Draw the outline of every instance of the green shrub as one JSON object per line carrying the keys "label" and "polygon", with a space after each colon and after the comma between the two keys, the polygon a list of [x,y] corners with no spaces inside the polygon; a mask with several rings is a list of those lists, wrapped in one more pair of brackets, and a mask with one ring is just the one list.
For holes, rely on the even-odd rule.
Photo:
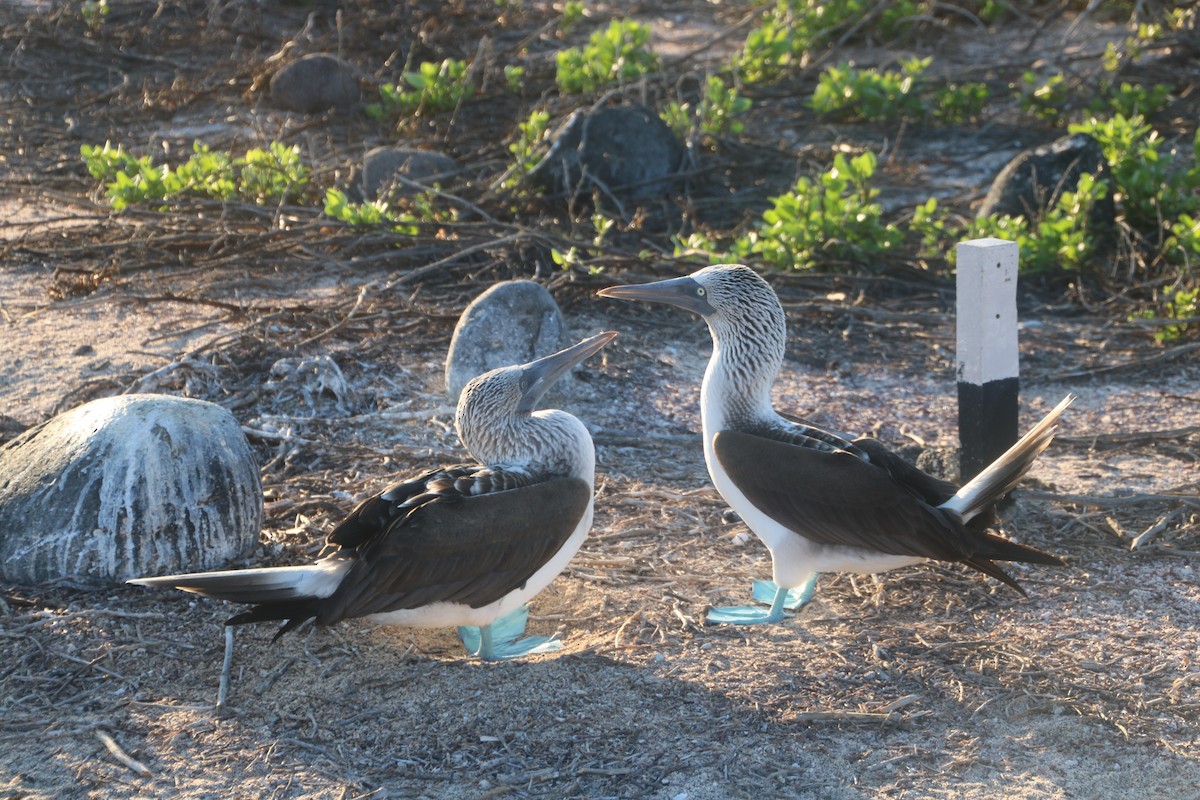
{"label": "green shrub", "polygon": [[882,221],[882,208],[875,200],[879,191],[869,185],[877,164],[875,154],[868,152],[848,160],[840,153],[835,158],[832,168],[814,180],[804,177],[798,179],[792,192],[772,199],[773,207],[764,212],[761,222],[749,241],[751,251],[759,254],[771,265],[786,269],[807,269],[817,255],[846,259],[856,259],[891,252],[901,243],[903,235],[900,229]]}
{"label": "green shrub", "polygon": [[1162,152],[1162,138],[1139,114],[1128,118],[1118,114],[1108,119],[1092,118],[1082,123],[1069,126],[1070,133],[1086,133],[1098,141],[1111,168],[1117,201],[1124,210],[1126,222],[1135,229],[1147,232],[1159,230],[1164,223],[1168,224],[1183,214],[1193,214],[1200,210],[1200,170],[1194,161],[1200,159],[1200,130],[1196,134],[1193,150],[1196,157],[1190,167],[1185,167],[1180,157],[1174,151]]}
{"label": "green shrub", "polygon": [[301,160],[298,146],[288,146],[274,141],[266,150],[260,149],[249,150],[243,158],[231,163],[240,170],[236,194],[245,199],[262,204],[273,204],[294,200],[308,182],[308,170]]}
{"label": "green shrub", "polygon": [[584,17],[585,3],[575,0],[569,0],[564,4],[559,23],[559,29],[563,31],[567,31],[576,25]]}
{"label": "green shrub", "polygon": [[415,216],[391,208],[387,202],[377,200],[360,203],[351,203],[344,192],[334,189],[327,189],[325,197],[324,211],[327,216],[353,226],[385,226],[391,231],[410,236],[416,236],[419,230],[415,223],[419,220]]}
{"label": "green shrub", "polygon": [[564,49],[557,54],[557,84],[562,92],[570,94],[591,92],[609,83],[626,82],[656,71],[659,65],[657,56],[647,48],[650,36],[650,27],[632,20],[613,20],[607,28],[593,32],[586,47]]}
{"label": "green shrub", "polygon": [[106,194],[114,209],[119,211],[131,205],[162,201],[187,196],[226,200],[239,199],[261,204],[275,204],[296,199],[308,184],[308,171],[300,157],[299,148],[274,142],[266,149],[250,149],[242,158],[233,158],[231,154],[213,151],[199,142],[193,143],[193,156],[177,168],[155,165],[149,156],[135,157],[107,142],[102,146],[82,145],[81,154],[90,174],[105,184]]}
{"label": "green shrub", "polygon": [[871,25],[861,32],[886,39],[895,37],[915,18],[932,10],[934,3],[914,0],[899,0],[882,4],[869,0],[776,0],[773,6],[765,11],[759,24],[750,31],[735,64],[743,79],[750,83],[774,81],[781,77],[792,64],[800,61],[804,54],[826,45],[835,33],[861,23],[871,14]]}
{"label": "green shrub", "polygon": [[1033,70],[1028,70],[1023,73],[1020,86],[1015,87],[1017,92],[1019,105],[1024,112],[1041,120],[1053,123],[1059,123],[1065,120],[1066,116],[1065,110],[1069,99],[1065,76],[1060,73],[1041,79]]}
{"label": "green shrub", "polygon": [[827,68],[821,75],[810,102],[811,107],[818,113],[865,119],[891,119],[903,117],[921,117],[926,108],[915,90],[917,80],[931,62],[931,58],[915,58],[903,63],[900,71],[857,70],[847,63]]}
{"label": "green shrub", "polygon": [[1020,250],[1020,270],[1028,274],[1044,274],[1059,271],[1078,271],[1086,267],[1094,251],[1099,232],[1090,229],[1089,223],[1092,209],[1108,190],[1105,182],[1096,180],[1095,175],[1080,174],[1075,192],[1063,192],[1055,204],[1045,212],[1035,228],[1031,229],[1025,217],[995,216],[974,220],[960,236],[960,240],[988,237],[1002,238],[1017,242]]}
{"label": "green shrub", "polygon": [[[1165,291],[1160,299],[1157,310],[1145,309],[1130,316],[1130,320],[1158,318],[1172,320],[1188,320],[1200,316],[1200,287],[1190,289],[1178,288]],[[1200,329],[1200,325],[1193,322],[1181,322],[1174,324],[1167,324],[1160,327],[1154,334],[1156,341],[1160,344],[1169,344],[1186,338],[1190,332]]]}
{"label": "green shrub", "polygon": [[107,0],[84,0],[80,6],[81,15],[86,26],[92,30],[97,30],[102,27],[110,11]]}
{"label": "green shrub", "polygon": [[1101,94],[1091,105],[1092,113],[1099,114],[1111,112],[1127,118],[1137,115],[1150,116],[1163,110],[1169,102],[1174,87],[1164,84],[1158,84],[1149,89],[1139,85],[1122,82],[1118,87],[1107,84],[1101,85]]}
{"label": "green shrub", "polygon": [[705,82],[703,95],[696,104],[671,102],[661,114],[665,122],[681,137],[688,138],[693,134],[718,137],[729,134],[740,135],[744,130],[744,124],[737,118],[748,112],[751,106],[751,100],[741,97],[736,86],[727,86],[724,80],[717,76],[709,76]]}
{"label": "green shrub", "polygon": [[380,85],[380,102],[367,105],[367,113],[374,118],[382,119],[400,115],[410,116],[453,109],[473,95],[474,88],[470,83],[467,63],[463,60],[447,59],[440,63],[424,62],[416,70],[403,73],[403,81],[409,88],[393,84]]}
{"label": "green shrub", "polygon": [[845,63],[826,69],[820,76],[809,105],[818,113],[836,115],[845,118],[871,120],[916,119],[931,118],[946,122],[959,122],[978,116],[988,99],[987,85],[979,83],[957,84],[951,83],[941,87],[934,87],[924,80],[924,73],[932,62],[931,58],[913,58],[902,63],[899,71],[858,70]]}
{"label": "green shrub", "polygon": [[512,189],[519,185],[523,179],[538,163],[540,156],[541,144],[545,136],[551,118],[547,111],[535,109],[526,121],[518,124],[518,139],[507,147],[516,159],[504,177],[502,184],[505,188]]}

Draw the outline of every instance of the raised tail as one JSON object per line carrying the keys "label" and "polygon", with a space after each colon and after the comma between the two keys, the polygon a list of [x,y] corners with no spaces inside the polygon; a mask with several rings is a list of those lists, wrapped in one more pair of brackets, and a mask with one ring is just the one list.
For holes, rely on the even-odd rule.
{"label": "raised tail", "polygon": [[1060,416],[1075,399],[1074,395],[1067,395],[1056,407],[1009,449],[964,486],[940,507],[958,513],[965,523],[987,510],[1012,489],[1052,440]]}
{"label": "raised tail", "polygon": [[290,620],[279,633],[290,629],[316,614],[317,601],[329,596],[336,590],[351,562],[338,559],[325,559],[310,565],[260,568],[183,574],[157,577],[132,579],[126,583],[146,586],[172,588],[212,598],[256,606],[233,617],[225,624],[235,625],[270,620]]}

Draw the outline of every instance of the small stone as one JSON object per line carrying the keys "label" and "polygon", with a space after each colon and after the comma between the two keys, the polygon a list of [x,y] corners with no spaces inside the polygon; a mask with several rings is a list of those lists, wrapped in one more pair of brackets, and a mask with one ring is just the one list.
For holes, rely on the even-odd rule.
{"label": "small stone", "polygon": [[530,174],[530,178],[542,184],[548,191],[565,193],[569,197],[597,193],[601,196],[636,201],[662,197],[670,193],[684,164],[686,150],[675,134],[656,113],[641,104],[604,107],[590,112],[576,111],[555,133],[549,153]]}
{"label": "small stone", "polygon": [[331,108],[348,108],[359,101],[360,93],[353,67],[332,55],[319,53],[309,55],[284,66],[271,77],[269,92],[272,103],[281,109],[305,113],[318,113]]}
{"label": "small stone", "polygon": [[0,448],[0,580],[27,585],[62,579],[93,585],[115,584],[131,577],[215,569],[248,554],[258,542],[263,506],[258,467],[237,421],[223,407],[202,401],[162,395],[126,395],[93,401],[57,416],[21,434]]}
{"label": "small stone", "polygon": [[[500,283],[488,289],[473,301],[462,314],[455,329],[445,364],[445,378],[448,398],[456,403],[462,390],[470,380],[488,371],[501,367],[525,363],[550,354],[567,346],[566,322],[555,300],[543,286],[527,279]],[[561,393],[570,380],[568,375],[555,386]]]}
{"label": "small stone", "polygon": [[431,186],[436,182],[449,178],[457,171],[457,165],[453,158],[440,152],[385,146],[371,149],[364,158],[362,177],[363,191],[365,197],[373,199],[390,188],[396,195],[407,196],[419,193],[421,189],[396,180],[398,176],[426,186]]}

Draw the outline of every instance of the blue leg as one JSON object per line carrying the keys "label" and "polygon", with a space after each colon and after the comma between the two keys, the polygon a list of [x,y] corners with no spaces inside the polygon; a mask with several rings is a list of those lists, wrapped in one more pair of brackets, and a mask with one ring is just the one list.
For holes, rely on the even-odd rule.
{"label": "blue leg", "polygon": [[469,653],[487,661],[505,660],[517,658],[530,654],[554,652],[562,648],[561,642],[547,637],[531,637],[521,638],[524,632],[528,616],[528,608],[522,607],[488,625],[480,627],[460,626],[458,630],[460,637]]}
{"label": "blue leg", "polygon": [[752,624],[778,622],[788,617],[784,610],[796,610],[811,600],[818,575],[814,573],[800,588],[789,590],[778,586],[770,581],[755,580],[753,588],[753,596],[755,600],[770,606],[768,611],[759,606],[750,606],[715,608],[707,614],[707,621],[711,623]]}

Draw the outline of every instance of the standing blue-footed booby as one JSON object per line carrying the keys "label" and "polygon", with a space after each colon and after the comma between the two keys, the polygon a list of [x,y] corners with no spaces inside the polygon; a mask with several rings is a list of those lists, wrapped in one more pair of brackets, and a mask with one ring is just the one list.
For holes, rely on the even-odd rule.
{"label": "standing blue-footed booby", "polygon": [[712,610],[709,621],[743,623],[780,621],[786,608],[797,608],[811,598],[818,572],[875,573],[930,559],[962,562],[1025,592],[993,562],[997,560],[1063,565],[1059,558],[986,532],[993,505],[1011,489],[1051,441],[1057,419],[1074,398],[1066,398],[1015,445],[963,487],[926,475],[871,438],[854,439],[777,413],[771,405],[771,388],[785,358],[786,326],[783,308],[768,282],[743,265],[713,265],[687,276],[648,284],[612,287],[599,291],[600,296],[669,304],[701,315],[713,338],[713,351],[702,381],[701,404],[704,450],[709,474],[718,492],[768,548],[772,556],[774,584],[756,582],[755,599],[770,604],[769,611],[756,606]]}
{"label": "standing blue-footed booby", "polygon": [[523,639],[527,603],[559,574],[580,547],[592,525],[595,457],[592,439],[582,421],[561,410],[534,410],[537,402],[555,381],[617,337],[607,331],[531,363],[494,370],[474,379],[464,388],[457,407],[456,428],[464,446],[479,463],[441,468],[396,484],[359,504],[329,536],[321,557],[311,565],[238,570],[136,579],[129,583],[172,588],[255,606],[229,619],[226,625],[286,620],[276,637],[313,617],[320,626],[357,616],[382,624],[427,628],[457,626],[468,650],[486,660],[512,658],[561,646],[544,638]]}

